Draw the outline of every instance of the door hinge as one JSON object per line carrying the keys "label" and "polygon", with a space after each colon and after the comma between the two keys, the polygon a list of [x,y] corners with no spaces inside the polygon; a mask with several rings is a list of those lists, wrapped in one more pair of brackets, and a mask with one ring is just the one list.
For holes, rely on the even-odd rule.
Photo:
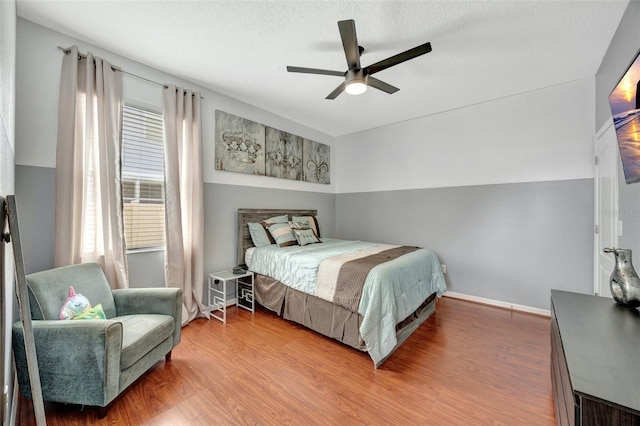
{"label": "door hinge", "polygon": [[594,225],[594,233],[597,234],[599,233],[599,227],[598,225]]}
{"label": "door hinge", "polygon": [[598,163],[598,156],[595,156],[595,164],[597,167]]}

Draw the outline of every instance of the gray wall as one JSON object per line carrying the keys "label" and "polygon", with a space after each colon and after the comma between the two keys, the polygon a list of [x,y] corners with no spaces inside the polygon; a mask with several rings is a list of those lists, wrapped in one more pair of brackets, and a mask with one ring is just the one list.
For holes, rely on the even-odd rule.
{"label": "gray wall", "polygon": [[55,169],[43,167],[24,166],[16,165],[16,201],[20,222],[25,268],[27,274],[52,268],[54,263],[55,233]]}
{"label": "gray wall", "polygon": [[[335,195],[332,194],[253,187],[235,185],[204,183],[205,214],[204,257],[205,280],[210,272],[228,269],[236,265],[237,237],[237,209],[242,208],[266,208],[317,209],[323,235],[331,236],[334,232]],[[164,286],[163,250],[128,254],[130,287],[145,287]],[[235,289],[229,288],[229,294],[233,293]]]}
{"label": "gray wall", "polygon": [[237,248],[237,209],[242,208],[266,208],[317,209],[322,235],[329,237],[334,236],[335,222],[335,194],[248,187],[247,186],[216,184],[205,184],[205,271],[211,272],[228,268],[237,264],[236,258]]}
{"label": "gray wall", "polygon": [[[237,236],[237,208],[290,208],[317,209],[323,235],[330,237],[334,234],[335,224],[335,194],[251,187],[247,186],[204,183],[205,232],[204,263],[205,274],[216,271],[230,268],[236,265]],[[16,198],[19,210],[26,269],[28,274],[53,267],[55,238],[55,169],[51,168],[17,165],[16,170]],[[163,250],[128,254],[130,287],[156,287],[164,285]]]}
{"label": "gray wall", "polygon": [[[54,168],[17,165],[16,170],[16,200],[19,213],[26,273],[31,273],[49,269],[54,266],[55,235],[55,176],[56,172]],[[129,255],[129,275],[131,287],[164,287],[163,252],[156,250],[137,253]]]}
{"label": "gray wall", "polygon": [[446,275],[448,290],[459,293],[544,309],[549,309],[549,289],[554,288],[584,293],[592,293],[593,279],[593,179],[572,180],[393,191],[338,194],[336,200],[336,238],[370,240],[434,248],[447,268]]}

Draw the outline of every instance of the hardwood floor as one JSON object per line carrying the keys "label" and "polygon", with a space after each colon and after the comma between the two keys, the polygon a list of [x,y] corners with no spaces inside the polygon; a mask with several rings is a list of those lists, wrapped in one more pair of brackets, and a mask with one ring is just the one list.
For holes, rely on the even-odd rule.
{"label": "hardwood floor", "polygon": [[[285,424],[296,425],[308,424],[537,425],[555,425],[549,368],[550,342],[548,318],[490,307],[445,297],[438,302],[437,311],[377,371],[368,355],[277,317],[265,310],[258,310],[253,316],[248,311],[229,309],[227,326],[215,320],[198,319],[183,329],[181,343],[175,348],[171,362],[161,361],[114,402],[105,418],[99,421],[96,408],[46,403],[47,424],[52,425],[139,425]],[[17,425],[34,425],[31,401],[20,399]]]}

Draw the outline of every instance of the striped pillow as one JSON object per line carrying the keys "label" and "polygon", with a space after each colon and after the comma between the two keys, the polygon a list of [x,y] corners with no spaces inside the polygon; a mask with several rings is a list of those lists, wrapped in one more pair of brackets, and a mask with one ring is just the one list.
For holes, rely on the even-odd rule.
{"label": "striped pillow", "polygon": [[269,232],[273,237],[275,241],[280,247],[284,247],[293,245],[297,245],[297,240],[291,228],[288,223],[277,223],[269,226],[268,228]]}
{"label": "striped pillow", "polygon": [[[256,243],[258,241],[262,245],[267,245],[276,243],[273,237],[268,231],[268,227],[275,223],[286,223],[288,220],[288,215],[285,214],[281,216],[277,216],[266,219],[260,223],[248,224],[251,236],[255,246],[257,247],[261,246]],[[262,234],[260,231],[258,227],[262,227]],[[254,238],[254,234],[256,234],[256,238]],[[266,243],[262,242],[266,239]]]}

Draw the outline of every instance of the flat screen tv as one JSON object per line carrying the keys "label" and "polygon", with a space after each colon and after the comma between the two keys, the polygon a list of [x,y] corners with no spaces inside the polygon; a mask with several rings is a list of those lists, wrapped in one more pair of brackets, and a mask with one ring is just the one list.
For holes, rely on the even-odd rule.
{"label": "flat screen tv", "polygon": [[640,182],[640,97],[638,93],[640,89],[640,51],[635,57],[631,65],[608,98],[612,112],[625,178],[626,184]]}

